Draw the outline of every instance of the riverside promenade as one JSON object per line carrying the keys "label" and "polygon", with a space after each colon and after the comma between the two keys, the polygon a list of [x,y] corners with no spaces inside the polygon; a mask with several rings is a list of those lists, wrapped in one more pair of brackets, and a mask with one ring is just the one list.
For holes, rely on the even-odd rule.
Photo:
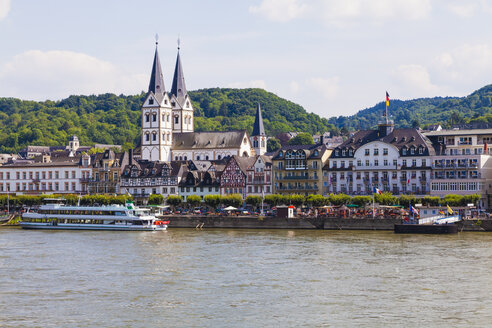
{"label": "riverside promenade", "polygon": [[[166,216],[170,221],[168,228],[186,228],[209,229],[221,228],[232,229],[304,229],[337,230],[388,230],[393,231],[394,225],[402,223],[402,218],[398,217],[354,218],[330,217],[310,217],[290,218],[247,216],[187,216],[174,216]],[[459,231],[492,231],[492,220],[465,220],[459,223]]]}

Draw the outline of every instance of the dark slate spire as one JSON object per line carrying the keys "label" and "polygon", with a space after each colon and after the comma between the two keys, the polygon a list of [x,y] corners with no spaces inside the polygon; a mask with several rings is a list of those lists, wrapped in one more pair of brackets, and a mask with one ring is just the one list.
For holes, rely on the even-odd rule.
{"label": "dark slate spire", "polygon": [[265,133],[262,116],[261,111],[260,103],[258,103],[258,105],[255,120],[253,128],[252,136],[256,136],[265,135]]}
{"label": "dark slate spire", "polygon": [[156,40],[156,48],[155,53],[152,70],[149,86],[149,92],[151,91],[156,95],[162,95],[165,91],[164,81],[163,76],[162,70],[159,58],[157,46],[159,44]]}
{"label": "dark slate spire", "polygon": [[176,63],[173,80],[171,91],[171,95],[172,94],[177,98],[179,103],[183,105],[184,100],[187,95],[187,92],[185,82],[184,75],[180,59],[180,55],[179,50],[180,50],[179,43],[179,39],[178,42],[178,53]]}

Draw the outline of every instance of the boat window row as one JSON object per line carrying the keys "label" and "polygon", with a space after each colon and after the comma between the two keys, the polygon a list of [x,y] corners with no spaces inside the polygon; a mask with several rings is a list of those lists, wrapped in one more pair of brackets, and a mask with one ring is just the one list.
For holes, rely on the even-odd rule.
{"label": "boat window row", "polygon": [[78,210],[56,209],[50,209],[48,210],[39,210],[38,213],[43,214],[47,214],[68,215],[95,215],[116,216],[127,216],[126,212],[124,211],[118,211],[96,210]]}

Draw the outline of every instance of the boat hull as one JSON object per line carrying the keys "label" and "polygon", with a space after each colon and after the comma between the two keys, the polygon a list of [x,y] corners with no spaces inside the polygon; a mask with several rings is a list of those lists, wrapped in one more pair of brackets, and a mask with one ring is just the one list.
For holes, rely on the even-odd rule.
{"label": "boat hull", "polygon": [[31,229],[54,230],[93,230],[116,231],[161,231],[167,229],[167,225],[137,226],[139,225],[109,225],[87,224],[60,224],[55,225],[48,223],[21,222],[20,222],[19,225],[24,229]]}
{"label": "boat hull", "polygon": [[394,229],[394,233],[407,233],[430,234],[453,234],[458,232],[458,226],[455,224],[443,224],[439,225],[435,224],[395,224]]}

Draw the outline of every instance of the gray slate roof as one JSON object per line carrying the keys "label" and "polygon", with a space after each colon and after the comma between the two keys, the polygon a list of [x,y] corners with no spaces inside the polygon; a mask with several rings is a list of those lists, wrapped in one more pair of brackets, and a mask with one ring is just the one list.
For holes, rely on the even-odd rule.
{"label": "gray slate roof", "polygon": [[199,132],[177,133],[173,133],[173,150],[198,149],[218,149],[239,148],[243,140],[246,136],[246,131],[228,131],[224,132]]}
{"label": "gray slate roof", "polygon": [[183,106],[186,98],[187,96],[187,92],[185,82],[184,75],[180,59],[180,54],[178,49],[178,54],[177,56],[174,74],[171,91],[171,94],[175,96],[181,106]]}
{"label": "gray slate roof", "polygon": [[264,126],[262,117],[260,104],[258,103],[255,120],[253,128],[252,136],[264,136],[265,134]]}
{"label": "gray slate roof", "polygon": [[149,88],[148,93],[152,92],[160,102],[162,99],[162,97],[165,91],[165,87],[164,82],[162,70],[159,58],[157,46],[156,47],[155,54],[153,63],[151,76],[149,84]]}

